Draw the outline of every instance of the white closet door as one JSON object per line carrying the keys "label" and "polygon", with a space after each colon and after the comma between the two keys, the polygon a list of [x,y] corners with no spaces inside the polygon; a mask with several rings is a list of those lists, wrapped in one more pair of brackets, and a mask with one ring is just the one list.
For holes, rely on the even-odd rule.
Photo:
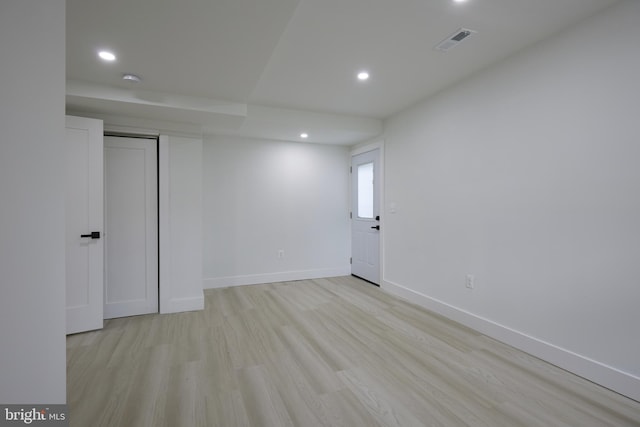
{"label": "white closet door", "polygon": [[103,241],[102,237],[103,225],[103,121],[78,117],[66,116],[66,185],[65,189],[66,227],[66,333],[70,334],[103,328]]}
{"label": "white closet door", "polygon": [[158,312],[158,240],[157,141],[152,139],[113,137],[104,137],[105,169],[105,262],[104,313],[105,319]]}

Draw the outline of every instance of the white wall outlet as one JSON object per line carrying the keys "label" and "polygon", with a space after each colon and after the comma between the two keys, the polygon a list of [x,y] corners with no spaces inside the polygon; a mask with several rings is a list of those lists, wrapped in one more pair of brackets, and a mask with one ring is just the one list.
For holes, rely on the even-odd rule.
{"label": "white wall outlet", "polygon": [[277,252],[277,257],[280,258],[284,258],[284,251],[283,249],[279,249]]}
{"label": "white wall outlet", "polygon": [[468,274],[466,277],[466,288],[470,289],[474,289],[475,283],[475,279],[474,275]]}

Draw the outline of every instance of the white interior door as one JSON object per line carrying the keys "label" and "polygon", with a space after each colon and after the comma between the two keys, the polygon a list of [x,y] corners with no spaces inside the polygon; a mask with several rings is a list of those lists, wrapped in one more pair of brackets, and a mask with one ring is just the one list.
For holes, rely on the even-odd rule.
{"label": "white interior door", "polygon": [[157,141],[153,139],[114,137],[106,136],[105,141],[105,213],[106,217],[105,236],[105,264],[104,319],[158,312],[158,238]]}
{"label": "white interior door", "polygon": [[69,334],[103,328],[103,256],[104,252],[102,235],[92,233],[103,233],[103,122],[99,120],[66,116],[66,194],[65,198],[66,216],[66,332]]}
{"label": "white interior door", "polygon": [[379,176],[379,148],[365,153],[352,156],[351,176],[352,186],[352,274],[379,285],[380,281],[380,223],[379,208],[380,204],[379,197],[380,193],[379,188],[380,181]]}

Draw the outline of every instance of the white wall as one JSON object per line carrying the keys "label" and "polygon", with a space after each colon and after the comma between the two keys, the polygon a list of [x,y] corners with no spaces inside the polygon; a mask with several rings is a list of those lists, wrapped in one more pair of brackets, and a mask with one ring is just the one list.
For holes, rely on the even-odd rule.
{"label": "white wall", "polygon": [[[420,300],[423,304],[636,399],[640,399],[640,200],[640,129],[639,124],[640,74],[640,1],[626,1],[491,68],[386,121],[386,207],[395,202],[398,213],[385,215],[385,289]],[[465,275],[474,273],[477,287],[471,291],[465,288]]]}
{"label": "white wall", "polygon": [[[206,136],[204,147],[204,261],[205,288],[342,275],[350,273],[349,257],[350,253],[348,209],[349,197],[349,153],[347,147],[246,139],[223,136]],[[284,257],[278,258],[278,250],[284,250]]]}
{"label": "white wall", "polygon": [[160,313],[178,312],[204,309],[204,302],[202,272],[202,153],[203,144],[201,139],[170,136],[161,136],[159,145],[160,237]]}
{"label": "white wall", "polygon": [[64,176],[63,172],[64,156],[65,0],[34,1],[30,0],[3,0],[0,7],[0,195],[0,402],[5,404],[66,403],[65,304]]}

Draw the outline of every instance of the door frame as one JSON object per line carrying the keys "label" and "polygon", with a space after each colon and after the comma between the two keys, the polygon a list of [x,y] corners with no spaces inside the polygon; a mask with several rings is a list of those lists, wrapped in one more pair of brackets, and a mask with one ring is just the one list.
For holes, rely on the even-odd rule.
{"label": "door frame", "polygon": [[[385,205],[384,190],[385,186],[384,171],[384,139],[378,139],[353,147],[349,155],[349,165],[351,166],[353,157],[357,155],[378,149],[379,151],[379,160],[378,164],[380,185],[378,186],[378,190],[380,222],[379,245],[379,275],[380,281],[379,285],[382,289],[384,281],[384,251],[385,221],[386,217],[385,210]],[[352,177],[350,173],[349,186],[349,192],[350,196],[349,205],[349,210],[352,210],[354,196],[352,188]],[[352,237],[352,219],[349,220],[349,232],[350,252],[352,258],[353,256],[353,247],[351,247]]]}

